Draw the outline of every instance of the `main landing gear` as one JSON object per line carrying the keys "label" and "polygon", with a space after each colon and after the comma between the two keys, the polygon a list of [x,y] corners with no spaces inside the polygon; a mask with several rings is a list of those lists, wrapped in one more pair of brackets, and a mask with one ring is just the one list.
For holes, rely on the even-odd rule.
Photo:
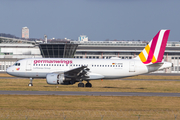
{"label": "main landing gear", "polygon": [[[91,82],[90,84],[88,80],[87,83],[86,82],[85,87],[92,87],[92,86]],[[79,82],[78,87],[84,87],[84,82],[83,84],[81,80],[80,83]]]}
{"label": "main landing gear", "polygon": [[33,86],[33,82],[32,84],[33,78],[30,78],[30,84],[29,82],[28,86]]}

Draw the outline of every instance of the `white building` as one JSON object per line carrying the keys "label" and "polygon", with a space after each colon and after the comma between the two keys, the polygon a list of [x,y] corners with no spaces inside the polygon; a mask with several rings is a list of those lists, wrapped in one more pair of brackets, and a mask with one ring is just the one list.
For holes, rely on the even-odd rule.
{"label": "white building", "polygon": [[80,35],[80,37],[78,37],[78,41],[88,41],[88,37],[85,35]]}
{"label": "white building", "polygon": [[29,37],[29,29],[27,27],[23,27],[22,30],[22,38],[24,38],[28,39]]}

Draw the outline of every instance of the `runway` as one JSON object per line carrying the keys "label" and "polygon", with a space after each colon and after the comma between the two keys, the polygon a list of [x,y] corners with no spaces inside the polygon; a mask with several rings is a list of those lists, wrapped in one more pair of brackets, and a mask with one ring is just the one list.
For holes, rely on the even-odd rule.
{"label": "runway", "polygon": [[180,93],[161,93],[145,92],[86,92],[70,91],[0,91],[0,95],[52,95],[67,96],[65,95],[70,96],[153,96],[170,97],[180,97]]}

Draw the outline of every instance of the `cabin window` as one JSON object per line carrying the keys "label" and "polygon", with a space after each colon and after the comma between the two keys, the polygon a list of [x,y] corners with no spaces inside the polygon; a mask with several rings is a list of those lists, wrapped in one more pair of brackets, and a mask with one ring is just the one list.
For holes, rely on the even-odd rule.
{"label": "cabin window", "polygon": [[65,65],[68,66],[68,64]]}
{"label": "cabin window", "polygon": [[35,66],[35,64],[32,65]]}
{"label": "cabin window", "polygon": [[56,64],[53,65],[56,66]]}
{"label": "cabin window", "polygon": [[109,66],[112,67],[112,65]]}
{"label": "cabin window", "polygon": [[59,66],[59,64],[56,65]]}
{"label": "cabin window", "polygon": [[53,67],[53,64],[52,65]]}
{"label": "cabin window", "polygon": [[43,66],[43,64],[40,65]]}

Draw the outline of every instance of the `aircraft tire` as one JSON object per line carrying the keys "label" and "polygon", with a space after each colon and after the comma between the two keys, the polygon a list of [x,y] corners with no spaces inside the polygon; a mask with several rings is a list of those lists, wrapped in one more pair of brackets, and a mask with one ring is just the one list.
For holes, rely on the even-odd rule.
{"label": "aircraft tire", "polygon": [[84,87],[84,83],[80,83],[79,82],[78,87]]}
{"label": "aircraft tire", "polygon": [[86,83],[85,87],[92,87],[92,84],[90,83]]}
{"label": "aircraft tire", "polygon": [[29,88],[30,87],[34,85],[31,83],[28,84]]}

